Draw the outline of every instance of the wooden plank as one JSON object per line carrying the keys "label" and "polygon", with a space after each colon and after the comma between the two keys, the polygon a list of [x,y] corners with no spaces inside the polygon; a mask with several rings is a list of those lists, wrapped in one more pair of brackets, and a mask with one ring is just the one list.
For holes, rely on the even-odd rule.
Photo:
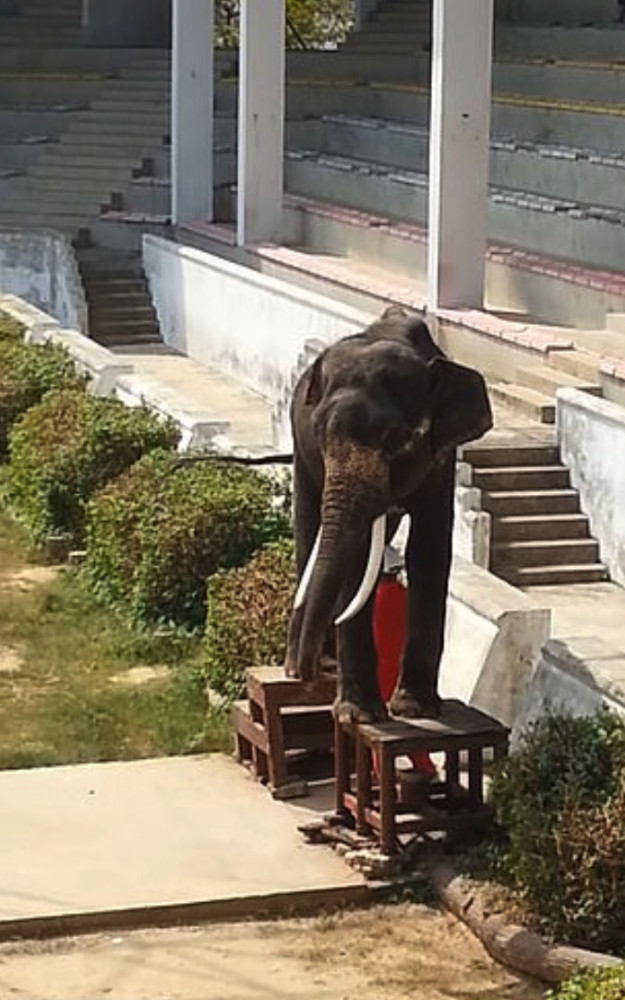
{"label": "wooden plank", "polygon": [[235,702],[232,712],[233,724],[236,732],[239,733],[254,746],[260,749],[266,754],[268,754],[269,746],[266,732],[263,726],[256,722],[252,719],[246,702]]}

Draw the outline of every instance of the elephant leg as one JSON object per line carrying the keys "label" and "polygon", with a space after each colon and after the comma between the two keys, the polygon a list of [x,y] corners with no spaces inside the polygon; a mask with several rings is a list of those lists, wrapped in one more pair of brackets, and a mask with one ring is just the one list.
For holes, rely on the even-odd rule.
{"label": "elephant leg", "polygon": [[[294,501],[294,521],[295,555],[297,578],[301,579],[309,559],[320,524],[320,494],[296,450],[294,456],[293,479]],[[298,660],[299,642],[304,610],[304,606],[292,612],[289,625],[285,668],[288,676],[298,676]]]}
{"label": "elephant leg", "polygon": [[411,525],[406,556],[409,590],[408,613],[408,630],[398,683],[390,704],[393,714],[406,717],[414,717],[440,714],[440,700],[437,692],[439,668],[443,650],[448,584],[451,566],[455,465],[455,453],[439,468],[431,473],[410,505]]}
{"label": "elephant leg", "polygon": [[[338,684],[335,714],[338,720],[346,723],[353,722],[368,723],[382,721],[387,718],[387,710],[380,694],[377,673],[377,655],[374,643],[372,623],[375,591],[357,616],[338,627]],[[350,580],[351,586],[342,588],[340,606],[344,607],[352,597],[360,577]]]}

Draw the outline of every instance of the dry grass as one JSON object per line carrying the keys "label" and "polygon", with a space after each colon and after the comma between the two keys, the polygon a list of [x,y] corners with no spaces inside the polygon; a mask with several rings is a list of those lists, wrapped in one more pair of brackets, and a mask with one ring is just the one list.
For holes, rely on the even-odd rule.
{"label": "dry grass", "polygon": [[[0,513],[0,659],[11,667],[0,671],[0,767],[15,767],[113,759],[125,759],[222,747],[229,740],[225,719],[207,713],[196,666],[201,653],[198,641],[187,637],[136,635],[118,618],[97,605],[83,587],[75,573],[46,565],[28,552],[23,533],[7,515]],[[155,665],[171,668],[166,675],[146,684],[116,684],[112,681],[139,666]]]}

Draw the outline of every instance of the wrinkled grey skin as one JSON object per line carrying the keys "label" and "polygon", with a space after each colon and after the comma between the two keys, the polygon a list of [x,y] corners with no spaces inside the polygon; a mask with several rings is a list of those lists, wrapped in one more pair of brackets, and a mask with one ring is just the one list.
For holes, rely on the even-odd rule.
{"label": "wrinkled grey skin", "polygon": [[[325,350],[304,373],[295,388],[291,411],[294,451],[295,535],[297,568],[300,579],[321,523],[323,530],[320,551],[303,606],[291,614],[286,666],[290,673],[310,682],[317,672],[324,639],[336,615],[345,608],[358,588],[367,558],[371,523],[380,513],[389,512],[389,535],[404,512],[412,517],[406,556],[409,590],[409,622],[399,678],[390,706],[393,714],[410,717],[439,713],[438,672],[442,653],[448,580],[450,571],[456,445],[481,437],[493,424],[485,383],[478,372],[449,361],[435,344],[425,323],[393,306],[361,334],[347,337]],[[376,656],[372,634],[373,595],[356,617],[337,628],[338,688],[336,715],[343,721],[377,722],[387,716],[378,690]]]}

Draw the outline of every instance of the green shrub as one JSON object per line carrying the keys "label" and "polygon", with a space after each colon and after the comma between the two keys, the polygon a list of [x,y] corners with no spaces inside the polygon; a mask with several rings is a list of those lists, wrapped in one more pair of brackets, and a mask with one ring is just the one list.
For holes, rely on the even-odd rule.
{"label": "green shrub", "polygon": [[622,1000],[625,995],[625,963],[611,968],[604,968],[585,973],[575,975],[553,989],[548,991],[544,1000]]}
{"label": "green shrub", "polygon": [[505,761],[494,778],[491,794],[497,820],[506,832],[508,841],[503,871],[543,925],[554,934],[574,944],[617,950],[625,947],[625,743],[625,721],[605,710],[592,716],[577,718],[561,715],[546,716],[529,730],[519,751]]}
{"label": "green shrub", "polygon": [[242,568],[218,572],[209,578],[207,587],[206,646],[206,677],[211,687],[229,699],[237,698],[243,689],[244,670],[249,666],[280,664],[284,660],[287,632],[296,579],[293,542],[288,538],[263,548]]}
{"label": "green shrub", "polygon": [[23,325],[0,309],[0,343],[7,342],[22,342],[24,335],[24,329]]}
{"label": "green shrub", "polygon": [[72,360],[64,350],[54,345],[31,346],[25,344],[16,339],[3,341],[0,336],[0,460],[6,459],[8,436],[11,426],[21,414],[40,401],[49,390],[73,387],[78,388],[85,383],[76,375]]}
{"label": "green shrub", "polygon": [[87,528],[87,557],[85,568],[92,586],[104,601],[125,608],[136,621],[150,625],[162,621],[194,629],[201,628],[205,620],[206,578],[219,569],[243,564],[260,546],[283,535],[288,529],[287,516],[275,505],[272,481],[250,469],[209,462],[175,468],[166,454],[146,457],[115,483],[100,492],[89,505]]}
{"label": "green shrub", "polygon": [[173,424],[159,420],[145,408],[128,408],[116,399],[93,397],[75,389],[49,394],[21,418],[11,432],[9,442],[11,459],[6,480],[6,496],[11,507],[26,527],[35,543],[40,543],[49,533],[66,533],[76,542],[82,541],[86,502],[97,489],[116,477],[147,452],[156,448],[174,448],[179,435]]}

